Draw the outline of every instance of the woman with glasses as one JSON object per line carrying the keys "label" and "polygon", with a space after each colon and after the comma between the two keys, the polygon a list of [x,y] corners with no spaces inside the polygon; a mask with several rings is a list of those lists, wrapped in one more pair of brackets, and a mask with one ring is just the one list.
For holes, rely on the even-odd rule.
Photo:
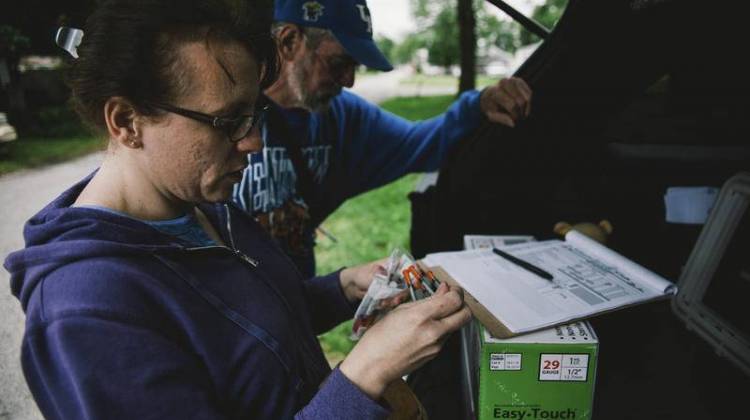
{"label": "woman with glasses", "polygon": [[265,106],[258,100],[262,88],[274,79],[275,47],[252,10],[240,15],[213,1],[115,0],[103,3],[88,20],[68,76],[73,102],[82,117],[109,140],[106,155],[98,170],[63,193],[31,219],[25,227],[26,248],[10,255],[5,262],[14,292],[27,316],[21,363],[29,386],[45,418],[81,419],[203,418],[384,418],[390,408],[380,400],[387,386],[437,354],[446,335],[468,320],[469,315],[458,292],[443,286],[433,298],[399,307],[373,327],[341,364],[331,371],[315,336],[351,316],[377,267],[373,264],[341,270],[306,282],[255,221],[227,202],[247,163],[247,154],[262,149],[257,127]]}

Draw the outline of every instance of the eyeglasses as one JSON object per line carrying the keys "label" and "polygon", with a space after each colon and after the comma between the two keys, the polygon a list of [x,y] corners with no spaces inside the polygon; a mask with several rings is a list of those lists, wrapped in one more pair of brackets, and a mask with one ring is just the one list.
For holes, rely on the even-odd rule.
{"label": "eyeglasses", "polygon": [[241,115],[234,117],[225,117],[215,116],[162,103],[149,103],[150,106],[207,124],[225,132],[230,142],[236,143],[248,136],[259,121],[263,120],[268,109],[268,104],[264,103],[256,104],[256,108],[254,113],[249,115]]}

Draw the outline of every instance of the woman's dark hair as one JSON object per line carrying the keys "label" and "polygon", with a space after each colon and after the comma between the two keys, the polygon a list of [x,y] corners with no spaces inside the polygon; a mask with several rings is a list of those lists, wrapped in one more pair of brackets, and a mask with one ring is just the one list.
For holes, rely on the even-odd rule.
{"label": "woman's dark hair", "polygon": [[269,11],[252,7],[256,2],[245,0],[183,0],[178,2],[169,0],[109,0],[100,5],[87,20],[82,41],[78,49],[79,58],[70,63],[66,80],[72,91],[71,103],[84,121],[94,128],[104,128],[103,108],[109,97],[120,96],[126,98],[144,115],[155,115],[160,111],[150,108],[148,103],[168,103],[189,89],[187,75],[176,48],[180,43],[203,40],[208,43],[212,39],[236,41],[246,46],[257,62],[262,72],[261,87],[268,87],[277,76],[278,60],[275,44],[270,35]]}

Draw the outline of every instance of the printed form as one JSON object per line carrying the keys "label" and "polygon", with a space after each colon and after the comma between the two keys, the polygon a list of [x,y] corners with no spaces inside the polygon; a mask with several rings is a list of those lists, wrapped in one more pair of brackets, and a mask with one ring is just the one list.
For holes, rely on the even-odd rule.
{"label": "printed form", "polygon": [[423,260],[427,266],[440,266],[512,332],[521,333],[592,315],[597,313],[674,293],[677,289],[672,283],[584,236],[574,231],[566,235],[566,241],[529,242],[501,248],[506,252],[546,271],[554,276],[553,280],[547,280],[495,254],[489,249],[430,254]]}
{"label": "printed form", "polygon": [[464,249],[483,249],[500,248],[512,245],[529,242],[535,240],[534,236],[504,235],[464,235]]}

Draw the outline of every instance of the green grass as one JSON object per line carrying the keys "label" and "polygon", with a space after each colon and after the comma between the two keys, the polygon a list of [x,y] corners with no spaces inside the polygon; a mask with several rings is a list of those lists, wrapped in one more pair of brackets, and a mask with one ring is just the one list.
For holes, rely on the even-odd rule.
{"label": "green grass", "polygon": [[[415,74],[400,81],[399,84],[404,85],[418,85],[434,87],[458,87],[458,78],[451,75],[440,75],[430,76],[422,74]],[[491,77],[483,75],[478,75],[476,81],[477,88],[481,88],[497,82],[500,79],[496,77]]]}
{"label": "green grass", "polygon": [[[323,223],[323,227],[336,238],[336,242],[320,234],[315,250],[319,274],[325,274],[342,267],[355,265],[386,257],[396,247],[409,250],[410,205],[406,195],[413,190],[420,175],[414,174],[405,176],[390,184],[347,201]],[[424,120],[442,112],[454,101],[451,95],[442,96],[411,98],[396,98],[383,103],[381,107],[411,120]],[[351,321],[347,321],[319,338],[329,361],[334,364],[343,359],[355,344],[348,338],[351,331]]]}
{"label": "green grass", "polygon": [[105,144],[102,140],[83,135],[79,136],[60,138],[42,138],[38,137],[20,138],[8,144],[3,145],[0,151],[0,175],[24,168],[34,167],[57,162],[65,161],[75,157],[81,156],[97,150],[102,150]]}
{"label": "green grass", "polygon": [[423,120],[429,118],[442,112],[451,104],[455,97],[451,95],[444,95],[440,96],[404,97],[392,99],[387,101],[382,104],[383,108],[398,115],[411,120]]}
{"label": "green grass", "polygon": [[21,169],[40,166],[69,160],[104,148],[106,143],[92,135],[82,124],[77,116],[68,105],[46,107],[34,112],[31,118],[33,122],[15,141],[0,145],[0,175]]}

